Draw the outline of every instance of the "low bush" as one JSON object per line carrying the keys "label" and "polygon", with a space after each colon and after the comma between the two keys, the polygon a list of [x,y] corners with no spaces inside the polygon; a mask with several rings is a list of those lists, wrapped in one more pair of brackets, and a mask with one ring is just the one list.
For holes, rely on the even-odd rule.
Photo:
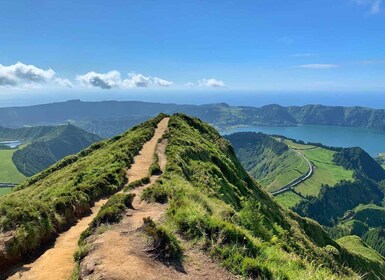
{"label": "low bush", "polygon": [[118,223],[121,219],[124,213],[127,208],[132,208],[132,202],[136,194],[116,194],[110,198],[104,206],[100,210],[97,215],[93,220],[90,225],[91,228],[95,228],[102,224],[107,224]]}
{"label": "low bush", "polygon": [[150,183],[150,177],[147,176],[140,179],[134,181],[125,186],[123,190],[125,192]]}
{"label": "low bush", "polygon": [[150,238],[150,247],[149,251],[154,253],[156,258],[175,259],[182,257],[182,250],[176,237],[168,230],[164,227],[160,226],[160,227],[156,225],[154,221],[149,217],[143,219],[144,223],[143,226],[143,230]]}

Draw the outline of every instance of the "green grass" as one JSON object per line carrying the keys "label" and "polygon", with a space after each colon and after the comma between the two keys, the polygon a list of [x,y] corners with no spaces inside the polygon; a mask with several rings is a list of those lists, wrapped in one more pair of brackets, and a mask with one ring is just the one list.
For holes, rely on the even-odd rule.
{"label": "green grass", "polygon": [[281,207],[249,177],[236,158],[228,144],[211,128],[198,120],[189,118],[183,115],[172,116],[169,125],[169,140],[166,152],[168,161],[166,169],[160,179],[143,193],[143,198],[151,201],[168,202],[165,226],[186,241],[195,244],[221,262],[224,267],[236,274],[240,274],[245,277],[267,279],[357,279],[356,275],[352,274],[344,265],[348,264],[360,271],[361,257],[354,257],[327,236],[320,225],[309,219],[303,219]]}
{"label": "green grass", "polygon": [[[85,214],[96,200],[102,197],[111,195],[121,189],[126,181],[126,170],[132,164],[134,156],[138,154],[144,143],[151,139],[155,131],[156,125],[165,115],[159,116],[132,128],[125,133],[108,140],[96,143],[76,155],[69,156],[42,172],[32,177],[8,194],[0,197],[0,231],[13,236],[12,242],[8,243],[6,248],[0,248],[0,267],[9,265],[9,260],[16,260],[23,255],[28,255],[38,249],[41,245],[59,232],[68,227],[76,218]],[[111,213],[114,217],[113,211],[108,210],[106,217]]]}
{"label": "green grass", "polygon": [[12,157],[13,153],[17,150],[15,149],[11,149],[13,150],[0,150],[0,182],[9,183],[20,183],[24,181],[27,177],[20,173],[13,162]]}
{"label": "green grass", "polygon": [[334,186],[338,182],[342,180],[353,180],[353,170],[347,170],[340,166],[336,165],[333,161],[333,156],[336,152],[322,148],[309,145],[305,145],[294,143],[289,140],[284,141],[291,147],[296,150],[302,154],[315,166],[314,173],[311,177],[302,183],[295,187],[295,190],[305,196],[309,195],[313,196],[317,196],[319,192],[322,185],[326,184],[330,186]]}
{"label": "green grass", "polygon": [[276,196],[275,197],[276,201],[283,205],[284,207],[289,208],[293,207],[299,203],[303,200],[300,196],[291,191],[286,191],[288,192],[285,192]]}
{"label": "green grass", "polygon": [[299,155],[292,150],[288,150],[283,154],[276,158],[271,162],[276,167],[272,171],[267,174],[267,176],[262,179],[257,180],[269,191],[273,191],[281,188],[304,174],[308,171],[308,166],[304,158]]}
{"label": "green grass", "polygon": [[362,241],[362,239],[357,236],[353,235],[349,235],[351,236],[346,236],[339,239],[337,241],[340,245],[344,247],[350,251],[362,256],[385,267],[385,259],[377,252]]}
{"label": "green grass", "polygon": [[226,136],[226,139],[231,142],[238,158],[246,170],[265,188],[269,191],[273,191],[283,187],[299,177],[307,173],[308,167],[306,160],[299,154],[291,149],[279,139],[274,138],[265,134],[248,132],[244,132],[242,133],[236,133]]}
{"label": "green grass", "polygon": [[4,195],[12,191],[12,188],[10,187],[0,187],[0,196]]}

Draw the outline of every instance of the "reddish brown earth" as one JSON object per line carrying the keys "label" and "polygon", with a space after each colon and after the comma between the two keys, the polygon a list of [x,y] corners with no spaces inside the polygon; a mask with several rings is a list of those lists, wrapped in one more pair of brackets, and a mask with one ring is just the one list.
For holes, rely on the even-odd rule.
{"label": "reddish brown earth", "polygon": [[[103,199],[98,201],[92,209],[92,214],[81,219],[67,231],[60,234],[55,242],[53,247],[49,249],[36,260],[19,268],[9,279],[48,279],[57,280],[70,278],[75,266],[74,264],[73,255],[78,247],[77,243],[82,232],[87,228],[89,224],[107,200]],[[157,143],[167,129],[169,118],[165,118],[160,121],[154,135],[151,140],[144,144],[139,154],[134,158],[134,162],[131,167],[127,172],[127,176],[130,182],[134,181],[143,177],[147,176],[149,168],[153,161],[153,156],[156,149]],[[138,203],[133,205],[138,208]],[[160,211],[154,209],[154,213]]]}

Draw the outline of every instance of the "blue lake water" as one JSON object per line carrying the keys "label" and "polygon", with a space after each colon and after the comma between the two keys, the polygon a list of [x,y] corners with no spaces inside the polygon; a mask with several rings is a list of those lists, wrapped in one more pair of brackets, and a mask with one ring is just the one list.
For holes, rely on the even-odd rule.
{"label": "blue lake water", "polygon": [[11,148],[15,148],[19,146],[20,144],[21,146],[21,142],[19,141],[0,141],[0,144],[5,145]]}
{"label": "blue lake water", "polygon": [[325,145],[340,147],[351,147],[358,146],[362,148],[374,157],[379,153],[385,152],[385,132],[362,128],[356,128],[333,126],[309,125],[300,125],[302,126],[288,127],[266,127],[262,126],[254,127],[242,127],[236,128],[223,132],[223,134],[228,134],[236,132],[243,132],[248,131],[261,132],[267,134],[274,134],[281,135],[299,140],[302,140],[306,142],[314,142],[321,143]]}

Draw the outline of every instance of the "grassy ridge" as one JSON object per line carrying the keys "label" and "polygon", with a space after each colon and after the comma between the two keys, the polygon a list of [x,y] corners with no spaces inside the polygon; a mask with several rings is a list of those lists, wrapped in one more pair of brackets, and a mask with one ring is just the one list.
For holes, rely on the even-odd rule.
{"label": "grassy ridge", "polygon": [[0,182],[7,183],[20,183],[26,179],[26,176],[19,172],[12,160],[13,153],[17,150],[13,149],[8,149],[10,150],[0,150]]}
{"label": "grassy ridge", "polygon": [[236,158],[232,147],[209,126],[196,119],[181,115],[172,116],[169,123],[168,144],[166,152],[168,160],[166,171],[157,182],[143,193],[143,199],[161,202],[168,201],[166,226],[172,232],[179,235],[185,240],[192,242],[217,258],[228,269],[234,273],[253,278],[280,279],[352,279],[356,277],[346,265],[361,272],[368,271],[371,278],[375,279],[374,273],[384,273],[384,267],[361,256],[352,255],[328,237],[319,225],[311,220],[305,219],[283,209],[249,177]]}
{"label": "grassy ridge", "polygon": [[8,264],[16,261],[38,249],[40,245],[71,224],[77,217],[82,215],[89,210],[94,201],[103,196],[112,194],[121,188],[125,181],[125,169],[130,166],[134,157],[140,150],[143,144],[152,138],[157,124],[165,115],[160,116],[133,128],[127,132],[110,140],[97,143],[76,155],[67,157],[48,169],[34,176],[20,186],[13,192],[0,198],[0,242],[4,234],[11,235],[12,239],[8,241],[5,247],[1,247],[0,262],[0,268],[5,269]]}

